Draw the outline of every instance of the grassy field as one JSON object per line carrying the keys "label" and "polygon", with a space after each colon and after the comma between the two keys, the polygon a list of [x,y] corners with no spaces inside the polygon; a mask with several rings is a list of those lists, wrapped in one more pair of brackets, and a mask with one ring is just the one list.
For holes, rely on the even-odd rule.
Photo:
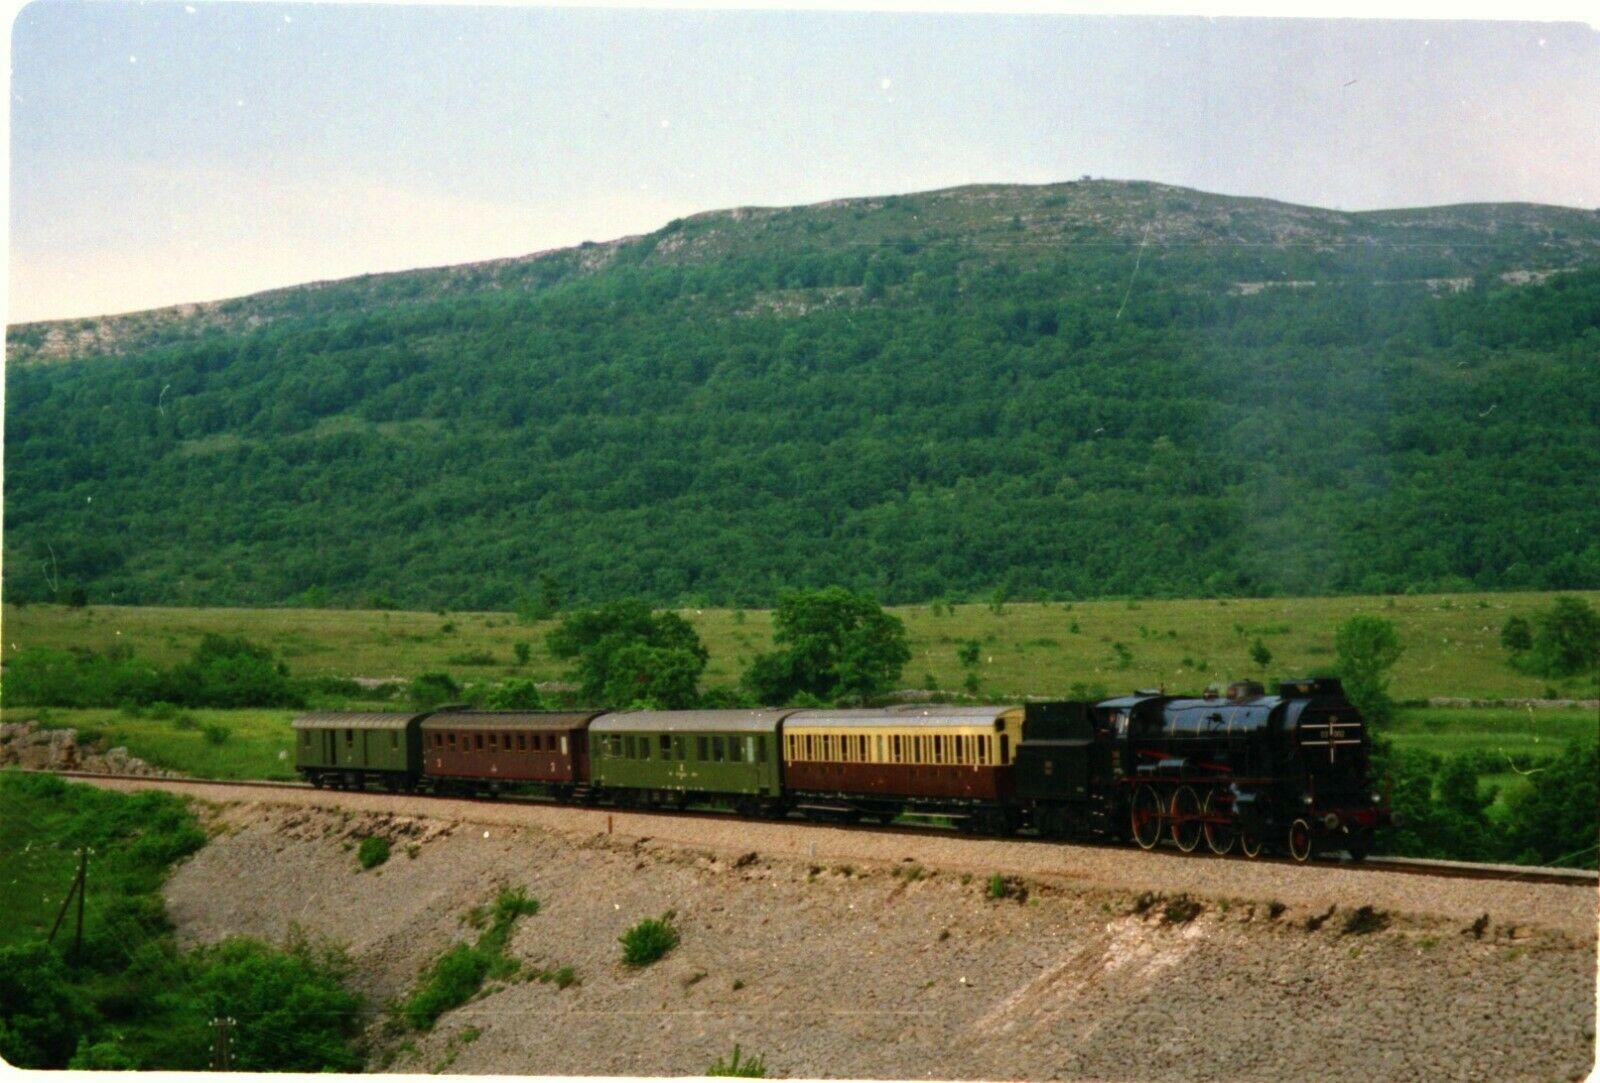
{"label": "grassy field", "polygon": [[298,711],[265,709],[229,710],[195,709],[181,711],[172,719],[135,718],[115,709],[5,708],[4,721],[36,720],[50,728],[73,728],[78,731],[80,748],[126,747],[131,754],[155,766],[190,775],[222,779],[294,779],[292,721]]}
{"label": "grassy field", "polygon": [[[908,629],[913,656],[900,683],[907,688],[960,690],[967,673],[956,654],[965,642],[980,643],[979,694],[990,699],[1118,693],[1142,686],[1190,692],[1233,679],[1301,675],[1329,669],[1337,624],[1359,612],[1393,620],[1406,650],[1394,672],[1392,692],[1400,700],[1594,697],[1594,681],[1552,682],[1513,671],[1499,642],[1500,627],[1510,615],[1531,616],[1554,596],[1526,593],[1363,598],[1051,603],[897,608]],[[288,609],[213,609],[5,606],[3,652],[36,647],[105,649],[125,643],[137,656],[163,666],[185,659],[204,633],[242,635],[273,648],[298,676],[404,678],[444,670],[467,684],[519,676],[545,681],[564,677],[564,664],[547,654],[545,636],[554,623],[524,624],[508,613],[437,613]],[[157,766],[218,778],[272,778],[292,776],[289,710],[192,710],[168,719],[131,717],[126,711],[5,708],[6,721],[39,717],[49,725],[77,727],[89,741],[121,746]],[[1553,753],[1568,739],[1595,740],[1600,722],[1589,709],[1429,708],[1412,706],[1389,731],[1396,744],[1446,755],[1483,751],[1497,757]],[[763,610],[682,610],[711,651],[705,685],[732,684],[753,656],[770,647],[771,613]],[[1510,767],[1485,780],[1511,786],[1526,783]],[[1264,669],[1249,658],[1258,639],[1273,655]],[[518,665],[514,644],[528,643],[529,661]],[[1600,592],[1583,596],[1600,605]]]}
{"label": "grassy field", "polygon": [[[1198,691],[1211,682],[1307,674],[1331,667],[1335,630],[1351,614],[1372,613],[1393,621],[1406,650],[1395,669],[1392,692],[1400,700],[1444,696],[1483,699],[1538,697],[1582,698],[1595,695],[1592,681],[1555,682],[1511,670],[1498,639],[1509,615],[1531,616],[1555,597],[1541,592],[1377,597],[1006,604],[998,613],[988,605],[895,608],[906,624],[913,654],[901,681],[908,688],[960,689],[966,675],[956,653],[969,640],[980,642],[979,683],[986,697],[1069,696],[1077,684],[1114,693],[1145,686]],[[1,631],[5,651],[31,647],[104,649],[125,643],[140,657],[164,666],[185,659],[204,633],[243,635],[273,648],[297,676],[406,677],[441,669],[468,683],[522,675],[543,681],[561,678],[565,666],[546,652],[545,635],[554,623],[522,624],[509,613],[440,613],[290,609],[214,609],[6,606]],[[770,647],[770,611],[679,610],[694,625],[712,655],[704,684],[733,684],[754,655]],[[1251,661],[1250,650],[1258,638],[1273,656],[1265,668]],[[529,644],[529,663],[517,664],[514,643]],[[1600,591],[1578,594],[1600,606]]]}

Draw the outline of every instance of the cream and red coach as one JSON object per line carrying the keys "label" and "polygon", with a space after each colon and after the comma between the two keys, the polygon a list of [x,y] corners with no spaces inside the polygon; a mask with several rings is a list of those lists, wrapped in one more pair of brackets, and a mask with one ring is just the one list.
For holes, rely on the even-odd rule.
{"label": "cream and red coach", "polygon": [[784,787],[790,805],[804,812],[854,819],[868,817],[887,819],[905,812],[950,816],[960,826],[974,830],[1004,832],[1015,826],[1013,763],[1022,734],[1023,707],[920,705],[860,710],[799,710],[785,717],[782,728]]}

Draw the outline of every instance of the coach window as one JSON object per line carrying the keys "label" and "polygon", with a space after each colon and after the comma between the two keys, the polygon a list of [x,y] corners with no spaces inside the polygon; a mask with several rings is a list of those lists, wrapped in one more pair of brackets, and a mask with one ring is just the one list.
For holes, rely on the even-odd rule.
{"label": "coach window", "polygon": [[497,734],[491,732],[488,736],[488,749],[494,752],[497,748]]}
{"label": "coach window", "polygon": [[484,734],[480,733],[474,734],[474,746],[475,750],[483,750],[484,746]]}
{"label": "coach window", "polygon": [[764,735],[753,737],[753,742],[754,746],[752,756],[752,762],[758,762],[762,763],[766,762],[765,743],[765,739]]}
{"label": "coach window", "polygon": [[345,743],[348,745],[352,745],[354,740],[354,729],[345,729]]}
{"label": "coach window", "polygon": [[1009,735],[1002,732],[999,736],[999,763],[1003,766],[1009,762],[1008,758],[1009,752]]}

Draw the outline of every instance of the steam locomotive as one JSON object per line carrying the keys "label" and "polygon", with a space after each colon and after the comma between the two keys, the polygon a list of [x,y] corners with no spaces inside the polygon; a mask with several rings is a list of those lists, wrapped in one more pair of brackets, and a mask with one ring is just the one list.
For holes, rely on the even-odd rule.
{"label": "steam locomotive", "polygon": [[1149,691],[1096,702],[1068,701],[988,706],[916,705],[869,709],[515,712],[447,708],[421,713],[319,713],[295,719],[296,768],[312,785],[447,794],[541,793],[559,800],[626,807],[724,806],[742,815],[852,821],[941,816],[968,833],[1002,836],[1028,831],[1048,838],[1125,838],[1148,850],[1168,842],[1179,850],[1255,856],[1272,849],[1304,862],[1319,852],[1344,851],[1359,861],[1390,814],[1371,786],[1366,728],[1336,679],[1284,681],[1273,696],[1252,682],[1190,698]]}

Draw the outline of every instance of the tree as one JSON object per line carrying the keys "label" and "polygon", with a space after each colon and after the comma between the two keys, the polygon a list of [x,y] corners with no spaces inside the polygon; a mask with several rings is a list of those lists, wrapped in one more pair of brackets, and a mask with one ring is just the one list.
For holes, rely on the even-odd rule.
{"label": "tree", "polygon": [[874,598],[836,586],[815,591],[783,592],[774,615],[774,642],[780,649],[757,656],[744,676],[744,686],[764,704],[786,703],[802,692],[822,700],[861,699],[886,691],[897,679],[910,657],[904,626],[898,617],[885,613]]}
{"label": "tree", "polygon": [[1347,697],[1370,722],[1381,723],[1391,719],[1394,705],[1388,694],[1389,671],[1403,651],[1393,624],[1385,619],[1368,615],[1356,615],[1344,622],[1337,631],[1335,644],[1338,669]]}
{"label": "tree", "polygon": [[705,663],[692,652],[683,648],[657,647],[636,640],[619,648],[611,657],[603,693],[603,702],[618,708],[647,709],[673,709],[693,706],[698,700],[697,684]]}
{"label": "tree", "polygon": [[1586,601],[1569,595],[1557,598],[1552,606],[1535,614],[1534,623],[1536,627],[1525,662],[1528,669],[1541,675],[1553,677],[1572,676],[1592,672],[1600,663],[1600,617]]}
{"label": "tree", "polygon": [[645,602],[627,598],[597,608],[572,612],[546,637],[553,656],[575,661],[571,676],[582,684],[582,694],[589,703],[620,707],[645,700],[668,710],[694,705],[698,682],[710,656],[691,625],[671,611],[653,612]]}

